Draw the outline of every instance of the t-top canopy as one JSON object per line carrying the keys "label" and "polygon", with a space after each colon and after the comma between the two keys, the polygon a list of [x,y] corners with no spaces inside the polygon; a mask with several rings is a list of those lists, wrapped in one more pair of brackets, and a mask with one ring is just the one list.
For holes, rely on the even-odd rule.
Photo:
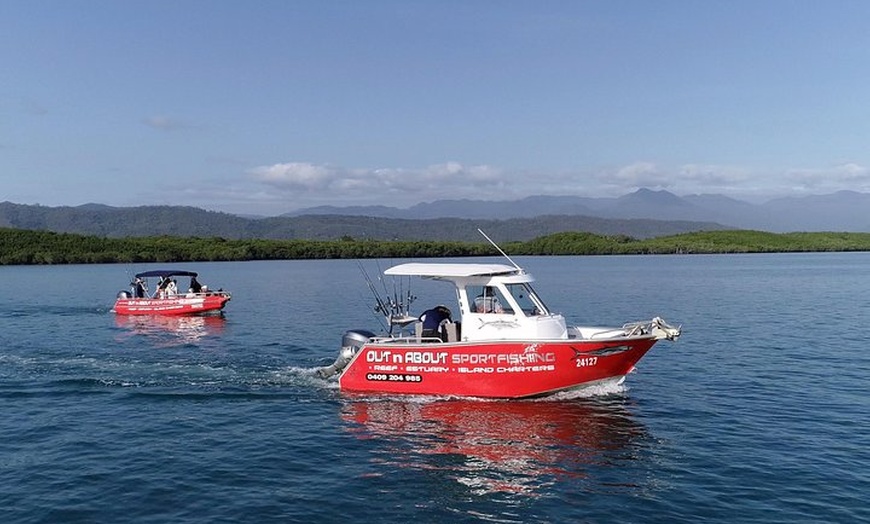
{"label": "t-top canopy", "polygon": [[523,272],[519,268],[502,264],[449,263],[406,263],[391,267],[384,271],[384,275],[403,276],[415,276],[437,278],[488,276],[517,274]]}
{"label": "t-top canopy", "polygon": [[179,270],[152,270],[139,273],[135,275],[136,278],[159,277],[165,278],[175,276],[185,276],[194,277],[198,276],[198,273],[189,271]]}

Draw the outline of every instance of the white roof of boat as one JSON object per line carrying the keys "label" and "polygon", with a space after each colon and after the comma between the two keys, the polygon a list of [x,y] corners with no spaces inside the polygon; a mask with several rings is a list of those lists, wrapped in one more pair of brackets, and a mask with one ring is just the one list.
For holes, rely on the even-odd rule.
{"label": "white roof of boat", "polygon": [[497,264],[457,263],[405,263],[388,268],[384,273],[386,275],[432,277],[444,277],[448,278],[455,277],[463,277],[484,276],[517,274],[523,270],[512,266]]}

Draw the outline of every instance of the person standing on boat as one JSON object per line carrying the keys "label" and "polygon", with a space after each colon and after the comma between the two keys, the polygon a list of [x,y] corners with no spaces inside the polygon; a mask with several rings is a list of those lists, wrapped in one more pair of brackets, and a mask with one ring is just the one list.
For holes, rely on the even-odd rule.
{"label": "person standing on boat", "polygon": [[501,305],[497,296],[495,288],[491,286],[485,286],[483,291],[474,301],[475,311],[478,313],[503,313],[503,308]]}
{"label": "person standing on boat", "polygon": [[419,320],[423,322],[422,331],[423,338],[430,337],[439,337],[442,325],[452,320],[452,314],[449,308],[443,305],[439,305],[431,309],[427,310],[420,315]]}
{"label": "person standing on boat", "polygon": [[196,277],[197,276],[191,276],[190,281],[189,292],[192,293],[201,293],[202,291],[202,286],[198,281]]}
{"label": "person standing on boat", "polygon": [[175,279],[171,279],[166,287],[166,291],[167,297],[173,297],[177,295],[177,284]]}
{"label": "person standing on boat", "polygon": [[167,290],[170,280],[168,277],[163,277],[159,282],[157,288],[155,292],[155,298],[162,299],[166,297]]}
{"label": "person standing on boat", "polygon": [[137,298],[145,298],[146,292],[145,286],[143,280],[137,277],[133,284],[134,288],[134,296]]}

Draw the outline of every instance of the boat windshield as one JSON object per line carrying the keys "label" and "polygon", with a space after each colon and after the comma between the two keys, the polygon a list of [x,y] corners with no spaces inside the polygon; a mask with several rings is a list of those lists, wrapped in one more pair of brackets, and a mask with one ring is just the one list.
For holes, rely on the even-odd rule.
{"label": "boat windshield", "polygon": [[534,291],[528,283],[517,283],[515,284],[507,284],[506,287],[525,315],[529,316],[544,315],[548,315],[548,310],[543,302]]}
{"label": "boat windshield", "polygon": [[473,300],[470,310],[474,313],[499,314],[513,314],[513,310],[509,302],[503,298],[501,291],[497,287],[491,286],[486,286],[470,285],[465,288],[470,300]]}

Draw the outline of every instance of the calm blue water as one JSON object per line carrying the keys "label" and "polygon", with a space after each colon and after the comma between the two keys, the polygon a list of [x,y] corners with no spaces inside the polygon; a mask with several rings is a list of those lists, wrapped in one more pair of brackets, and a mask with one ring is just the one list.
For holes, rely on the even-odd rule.
{"label": "calm blue water", "polygon": [[[200,271],[204,283],[234,292],[224,318],[151,321],[115,317],[109,307],[132,273],[157,266],[0,267],[0,522],[349,522],[584,522],[870,522],[867,495],[870,491],[870,254],[795,254],[791,255],[518,258],[538,279],[537,288],[551,307],[578,324],[613,324],[659,316],[685,327],[680,342],[658,344],[621,388],[544,401],[490,402],[449,399],[349,399],[311,371],[332,361],[346,328],[378,326],[371,297],[355,261],[295,261],[171,265]],[[449,289],[432,282],[415,286],[420,310],[451,298]],[[374,276],[391,262],[366,261],[365,268]]]}

